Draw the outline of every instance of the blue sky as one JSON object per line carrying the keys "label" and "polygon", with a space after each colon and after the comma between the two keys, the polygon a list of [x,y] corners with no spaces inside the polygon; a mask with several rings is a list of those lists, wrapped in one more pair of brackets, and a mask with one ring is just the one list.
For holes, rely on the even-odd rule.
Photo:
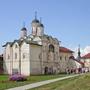
{"label": "blue sky", "polygon": [[23,24],[23,22],[25,22],[29,34],[31,31],[31,22],[34,18],[35,14],[34,16],[35,11],[37,11],[37,16],[38,18],[42,17],[42,23],[44,24],[45,28],[45,33],[49,35],[51,35],[59,39],[62,43],[62,45],[67,46],[65,47],[73,48],[77,47],[80,43],[81,47],[89,46],[90,44],[90,0],[0,0],[0,52],[2,52],[2,45],[6,43],[5,42],[9,41],[13,41],[14,39],[18,39],[20,36],[20,29],[22,28]]}

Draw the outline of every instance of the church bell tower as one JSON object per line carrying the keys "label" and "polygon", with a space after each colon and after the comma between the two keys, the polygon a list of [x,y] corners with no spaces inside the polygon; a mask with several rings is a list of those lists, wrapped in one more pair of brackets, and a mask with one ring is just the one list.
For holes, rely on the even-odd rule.
{"label": "church bell tower", "polygon": [[44,26],[37,18],[37,13],[35,11],[35,19],[33,20],[31,24],[32,28],[32,35],[35,36],[42,36],[44,33]]}

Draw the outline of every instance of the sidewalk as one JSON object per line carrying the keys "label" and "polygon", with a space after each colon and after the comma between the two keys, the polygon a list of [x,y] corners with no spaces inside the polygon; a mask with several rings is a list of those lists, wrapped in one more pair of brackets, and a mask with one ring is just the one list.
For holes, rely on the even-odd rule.
{"label": "sidewalk", "polygon": [[34,88],[44,85],[54,82],[66,79],[74,77],[81,75],[79,74],[75,75],[72,75],[64,77],[54,79],[50,80],[43,81],[30,84],[18,87],[7,89],[8,90],[25,90]]}

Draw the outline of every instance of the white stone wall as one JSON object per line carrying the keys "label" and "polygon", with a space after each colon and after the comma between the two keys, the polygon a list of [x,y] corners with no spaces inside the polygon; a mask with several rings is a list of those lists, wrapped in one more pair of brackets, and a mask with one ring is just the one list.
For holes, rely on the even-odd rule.
{"label": "white stone wall", "polygon": [[11,57],[10,59],[11,51],[10,44],[7,44],[6,48],[5,46],[4,59],[4,64],[3,62],[4,66],[3,64],[4,68],[4,73],[7,74],[11,74],[11,63],[10,65],[11,61]]}
{"label": "white stone wall", "polygon": [[[4,70],[6,74],[19,73],[20,73],[21,70],[21,74],[28,75],[30,75],[30,56],[29,58],[30,52],[30,47],[28,43],[27,45],[24,41],[21,46],[22,47],[19,46],[17,42],[15,42],[12,46],[11,48],[9,44],[6,46],[4,57]],[[23,59],[23,55],[25,55],[24,57]],[[9,54],[9,59],[8,57]]]}
{"label": "white stone wall", "polygon": [[24,41],[21,46],[21,74],[28,75],[30,75],[30,47],[28,43],[27,45]]}
{"label": "white stone wall", "polygon": [[42,68],[42,64],[41,51],[41,46],[35,45],[30,45],[30,59],[31,57],[30,62],[30,73],[36,75],[34,74],[38,75],[36,74],[41,74],[42,73],[41,68]]}
{"label": "white stone wall", "polygon": [[[17,42],[13,42],[15,43],[12,45],[10,53],[11,53],[10,59],[11,61],[10,60],[10,65],[7,64],[6,66],[8,66],[11,68],[8,68],[9,72],[14,72],[16,69],[18,72],[22,72],[20,73],[25,75],[36,74],[42,74],[43,73],[46,66],[50,69],[51,67],[54,71],[55,69],[55,72],[60,72],[58,71],[60,68],[59,52],[59,45],[58,41],[54,38],[53,39],[50,35],[47,39],[46,35],[45,37],[33,37],[33,39],[35,42],[36,40],[39,45],[31,44],[27,44],[26,41],[23,41],[20,47]],[[50,44],[54,46],[54,52],[50,51],[49,50],[49,46]],[[8,49],[6,52],[7,53],[9,53]],[[41,45],[43,46],[40,46]]]}
{"label": "white stone wall", "polygon": [[20,72],[19,71],[19,46],[17,42],[15,42],[12,46],[12,63],[11,61],[12,65],[12,73]]}
{"label": "white stone wall", "polygon": [[[43,40],[42,44],[43,44],[42,50],[43,64],[43,74],[45,70],[45,67],[48,67],[48,70],[49,72],[51,68],[52,70],[50,71],[55,72],[54,71],[57,73],[59,73],[59,67],[60,69],[59,60],[59,42],[55,39],[49,36],[45,36],[47,37],[43,37],[42,42]],[[49,50],[49,45],[53,45],[54,47],[54,52],[50,51]]]}

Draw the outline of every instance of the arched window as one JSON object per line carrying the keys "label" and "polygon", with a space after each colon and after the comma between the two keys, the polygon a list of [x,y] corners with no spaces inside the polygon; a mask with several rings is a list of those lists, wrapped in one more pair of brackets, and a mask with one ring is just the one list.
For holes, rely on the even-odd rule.
{"label": "arched window", "polygon": [[62,56],[60,56],[60,60],[62,60]]}
{"label": "arched window", "polygon": [[54,47],[51,43],[49,46],[49,52],[54,52]]}

